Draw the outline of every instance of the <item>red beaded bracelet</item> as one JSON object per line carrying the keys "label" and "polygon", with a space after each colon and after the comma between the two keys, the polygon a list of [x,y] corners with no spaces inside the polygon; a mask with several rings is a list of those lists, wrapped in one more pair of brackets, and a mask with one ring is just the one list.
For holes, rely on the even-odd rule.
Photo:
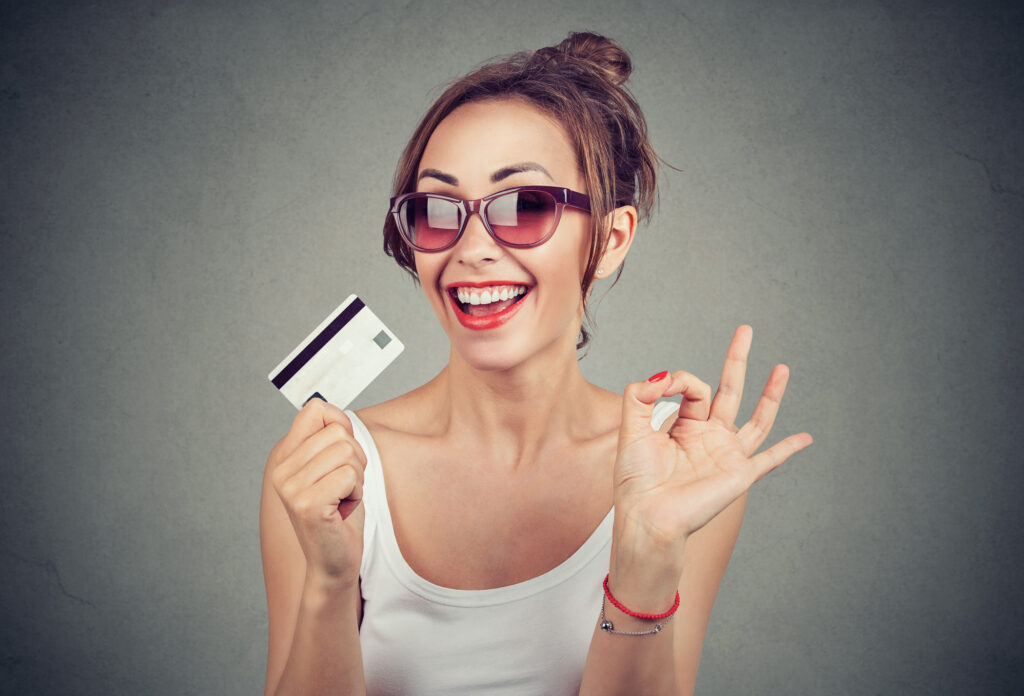
{"label": "red beaded bracelet", "polygon": [[606,575],[603,585],[605,595],[611,604],[624,613],[635,618],[649,620],[658,620],[667,618],[673,615],[680,605],[680,596],[678,590],[676,591],[675,600],[671,608],[667,611],[661,614],[649,614],[634,612],[630,610],[613,597],[609,588],[609,575]]}

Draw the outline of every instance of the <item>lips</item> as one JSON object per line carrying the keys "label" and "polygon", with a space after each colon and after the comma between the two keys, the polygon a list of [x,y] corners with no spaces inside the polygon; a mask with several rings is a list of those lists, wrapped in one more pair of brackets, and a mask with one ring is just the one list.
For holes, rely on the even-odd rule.
{"label": "lips", "polygon": [[[521,283],[503,282],[489,282],[485,283],[458,283],[448,286],[446,294],[456,317],[463,326],[472,330],[488,330],[500,327],[509,321],[519,310],[532,287]],[[480,313],[485,306],[492,305],[504,307],[499,311],[486,314]],[[507,299],[501,301],[495,288],[500,288]],[[474,307],[472,315],[463,308],[464,303],[467,308]],[[464,301],[472,297],[473,302],[460,302],[460,294]],[[523,288],[522,291],[510,292],[510,288]],[[493,300],[489,301],[493,293]]]}

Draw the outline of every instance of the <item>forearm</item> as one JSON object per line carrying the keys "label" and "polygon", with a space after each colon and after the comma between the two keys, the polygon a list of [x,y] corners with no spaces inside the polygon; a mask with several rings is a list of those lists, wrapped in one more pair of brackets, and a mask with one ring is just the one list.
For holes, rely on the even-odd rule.
{"label": "forearm", "polygon": [[[656,633],[645,635],[624,635],[603,630],[599,619],[591,640],[580,692],[580,696],[605,696],[641,693],[652,696],[677,696],[680,692],[677,682],[675,664],[674,625],[668,620],[637,619],[619,610],[606,600],[604,604],[604,618],[611,622],[615,631],[632,632],[649,632],[659,624],[665,627]],[[616,573],[616,565],[613,561],[608,584],[615,598],[630,610],[650,614],[660,614],[669,608],[677,587],[679,574],[671,568],[647,568],[642,571]]]}
{"label": "forearm", "polygon": [[[676,684],[673,660],[673,631],[667,628],[655,635],[635,636],[611,634],[601,629],[599,621],[592,637],[579,696],[620,696],[640,693],[652,696],[670,695],[675,696],[679,693]],[[606,617],[614,623],[616,630],[643,631],[651,627],[650,622],[639,622],[606,607]]]}
{"label": "forearm", "polygon": [[334,587],[307,577],[305,582],[296,625],[287,662],[281,678],[274,692],[275,696],[330,694],[334,696],[363,696],[365,689],[358,629],[359,617],[359,584],[343,587]]}

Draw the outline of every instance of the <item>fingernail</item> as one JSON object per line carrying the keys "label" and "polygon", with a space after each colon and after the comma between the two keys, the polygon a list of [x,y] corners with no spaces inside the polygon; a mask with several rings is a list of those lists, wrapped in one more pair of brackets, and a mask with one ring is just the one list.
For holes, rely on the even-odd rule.
{"label": "fingernail", "polygon": [[651,376],[647,381],[651,383],[657,382],[663,379],[669,375],[668,371],[663,371]]}

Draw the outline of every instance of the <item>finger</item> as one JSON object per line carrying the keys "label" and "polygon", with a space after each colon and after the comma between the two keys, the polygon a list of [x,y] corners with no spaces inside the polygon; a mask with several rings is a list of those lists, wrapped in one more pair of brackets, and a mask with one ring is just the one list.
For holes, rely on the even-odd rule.
{"label": "finger", "polygon": [[334,423],[341,425],[347,432],[350,436],[354,437],[354,429],[350,419],[343,410],[331,404],[327,403],[328,408],[325,408],[321,415],[323,422],[325,426]]}
{"label": "finger", "polygon": [[671,375],[672,379],[671,384],[661,398],[670,397],[681,393],[682,399],[678,414],[678,418],[698,420],[707,420],[711,402],[711,386],[690,373],[682,371],[677,371]]}
{"label": "finger", "polygon": [[774,424],[789,377],[789,370],[787,366],[779,364],[774,368],[750,419],[739,431],[738,435],[745,453],[749,455],[755,452],[764,442]]}
{"label": "finger", "polygon": [[304,406],[311,401],[315,399],[319,399],[323,402],[328,403],[327,399],[322,396],[319,392],[315,392],[307,398],[303,403],[303,407]]}
{"label": "finger", "polygon": [[325,514],[330,514],[329,506],[333,506],[340,514],[342,519],[346,519],[351,514],[361,501],[363,493],[363,479],[362,472],[357,470],[357,467],[346,466],[332,471],[315,484],[324,492],[326,502],[324,510]]}
{"label": "finger", "polygon": [[352,426],[344,412],[336,406],[317,398],[310,400],[303,406],[295,417],[289,430],[276,447],[281,459],[288,457],[308,438],[332,422],[338,422],[352,434]]}
{"label": "finger", "polygon": [[742,397],[747,361],[751,343],[753,330],[749,325],[743,325],[736,329],[727,353],[718,390],[711,405],[709,418],[732,427],[736,417]]}
{"label": "finger", "polygon": [[330,519],[336,511],[342,512],[343,519],[348,515],[341,509],[346,508],[349,515],[356,504],[346,506],[345,502],[358,503],[362,497],[362,482],[352,467],[342,467],[332,471],[311,488],[305,490],[296,497],[294,507],[300,518],[311,521],[318,519]]}
{"label": "finger", "polygon": [[310,461],[322,451],[336,443],[344,443],[350,449],[355,461],[357,461],[364,470],[366,465],[366,457],[361,447],[349,430],[345,428],[345,424],[338,422],[330,422],[324,428],[307,439],[292,456],[301,462],[300,467]]}
{"label": "finger", "polygon": [[331,421],[308,437],[288,456],[278,463],[271,475],[273,484],[282,496],[286,498],[303,488],[298,482],[293,480],[296,474],[307,466],[311,460],[333,444],[341,441],[347,444],[355,461],[364,469],[366,465],[365,453],[345,426],[352,427],[343,412],[340,416],[344,423],[334,419],[334,415],[328,413],[327,418]]}
{"label": "finger", "polygon": [[785,461],[792,455],[809,446],[813,443],[813,439],[809,433],[800,433],[786,438],[765,451],[758,454],[751,460],[755,468],[755,481],[759,480]]}
{"label": "finger", "polygon": [[642,382],[631,383],[624,389],[620,433],[620,446],[652,433],[651,419],[654,405],[666,392],[672,385],[673,380],[669,378],[669,372],[661,372]]}
{"label": "finger", "polygon": [[358,478],[362,483],[365,465],[359,458],[361,453],[358,444],[345,439],[341,439],[330,443],[311,458],[282,485],[282,493],[298,492],[313,487],[317,482],[336,469],[348,466],[358,473]]}

